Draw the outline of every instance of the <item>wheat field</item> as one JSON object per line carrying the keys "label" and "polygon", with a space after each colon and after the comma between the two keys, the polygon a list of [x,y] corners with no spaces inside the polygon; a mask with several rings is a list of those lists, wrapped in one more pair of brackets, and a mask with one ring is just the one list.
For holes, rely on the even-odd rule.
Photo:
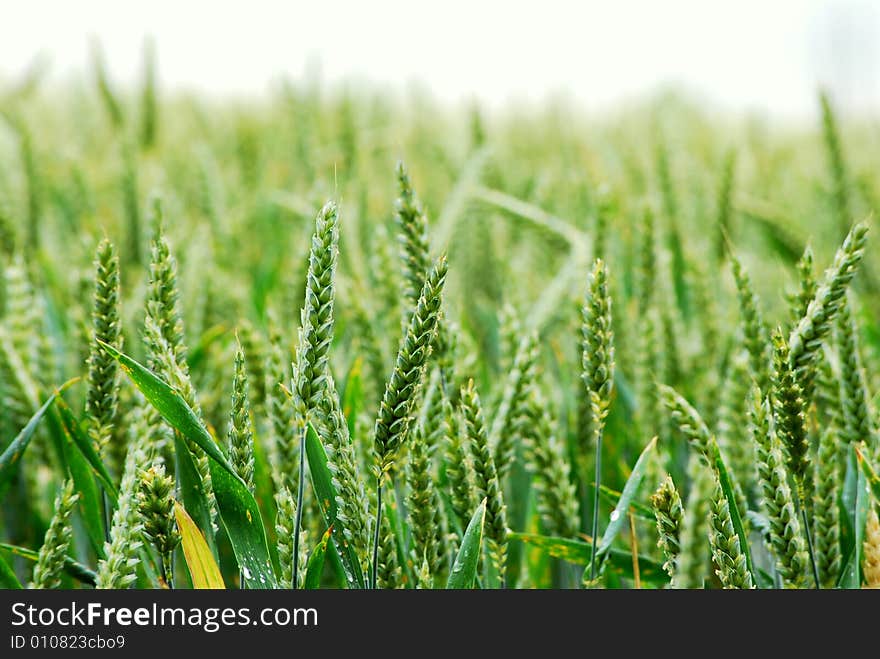
{"label": "wheat field", "polygon": [[872,214],[880,202],[877,125],[836,116],[831,98],[817,94],[821,124],[786,125],[756,116],[725,116],[685,97],[665,94],[602,116],[563,103],[502,111],[444,107],[421,93],[392,97],[368,86],[328,87],[315,80],[283,83],[266,98],[247,102],[162,93],[148,53],[140,89],[118,89],[98,58],[89,80],[53,88],[35,77],[5,82],[0,94],[0,585],[7,588],[880,588],[880,445],[875,393],[880,387],[880,293]]}

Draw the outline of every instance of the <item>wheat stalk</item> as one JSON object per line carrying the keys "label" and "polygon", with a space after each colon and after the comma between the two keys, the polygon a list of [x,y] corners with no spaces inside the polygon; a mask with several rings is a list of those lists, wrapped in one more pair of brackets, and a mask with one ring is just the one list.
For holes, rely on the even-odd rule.
{"label": "wheat stalk", "polygon": [[33,573],[31,588],[44,589],[58,588],[61,583],[61,575],[63,571],[65,558],[68,552],[72,538],[71,514],[80,496],[75,491],[73,481],[69,479],[64,482],[54,503],[54,514],[44,537]]}

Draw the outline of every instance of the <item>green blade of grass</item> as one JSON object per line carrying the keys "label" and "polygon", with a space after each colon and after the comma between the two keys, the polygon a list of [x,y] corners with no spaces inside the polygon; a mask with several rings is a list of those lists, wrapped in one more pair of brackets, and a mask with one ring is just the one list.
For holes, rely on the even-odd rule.
{"label": "green blade of grass", "polygon": [[463,537],[446,584],[446,589],[473,589],[478,568],[481,549],[487,499],[484,498],[472,516]]}
{"label": "green blade of grass", "polygon": [[91,543],[94,550],[100,558],[104,558],[104,545],[106,538],[105,520],[102,513],[103,507],[102,498],[91,469],[76,447],[64,428],[60,430],[65,436],[63,444],[63,458],[66,468],[74,482],[75,489],[79,494],[78,508]]}
{"label": "green blade of grass", "polygon": [[33,436],[40,422],[63,389],[74,382],[70,381],[49,396],[0,456],[0,496],[5,491],[16,471],[21,459]]}
{"label": "green blade of grass", "polygon": [[211,517],[209,502],[192,455],[188,449],[181,433],[174,433],[175,459],[177,480],[183,502],[183,506],[196,523],[199,528],[204,530],[206,540],[214,555],[217,556],[216,542]]}
{"label": "green blade of grass", "polygon": [[235,471],[210,434],[189,406],[176,390],[140,363],[110,345],[99,340],[100,345],[118,362],[123,372],[127,374],[148,401],[172,427],[197,444],[210,458],[237,479]]}
{"label": "green blade of grass", "polygon": [[754,571],[754,574],[756,587],[760,589],[771,589],[775,588],[773,577],[764,570],[759,568]]}
{"label": "green blade of grass", "polygon": [[272,564],[268,548],[267,538],[260,511],[252,494],[237,475],[232,474],[212,460],[209,465],[213,489],[222,522],[232,545],[236,560],[249,589],[272,589],[277,587],[276,577]]}
{"label": "green blade of grass", "polygon": [[334,576],[336,579],[337,588],[345,588],[347,582],[345,574],[345,569],[336,547],[334,543],[331,542],[328,546],[326,554],[326,560],[330,561],[330,566]]}
{"label": "green blade of grass", "polygon": [[[631,501],[631,511],[639,518],[649,521],[653,523],[655,520],[653,512],[650,507],[637,501]],[[622,493],[605,485],[600,485],[600,494],[603,500],[611,504],[616,504]]]}
{"label": "green blade of grass", "polygon": [[332,533],[332,527],[329,527],[324,533],[318,544],[311,553],[308,560],[304,585],[304,589],[316,589],[320,588],[329,541]]}
{"label": "green blade of grass", "polygon": [[[618,502],[611,514],[609,523],[600,541],[596,552],[597,572],[601,571],[604,560],[608,553],[615,538],[627,520],[628,510],[637,493],[646,472],[650,456],[657,443],[656,436],[648,444],[642,452],[625,484]],[[590,566],[588,565],[585,574],[589,574]]]}
{"label": "green blade of grass", "polygon": [[61,422],[65,431],[100,480],[111,499],[115,502],[117,495],[116,488],[92,441],[84,431],[75,418],[72,411],[63,398],[59,397],[55,406],[60,416]]}
{"label": "green blade of grass", "polygon": [[209,458],[209,470],[219,513],[234,552],[239,567],[249,588],[254,589],[276,588],[276,579],[269,553],[266,534],[259,509],[253,496],[246,485],[236,473],[208,431],[177,391],[139,363],[111,346],[102,342],[102,346],[110,353],[148,401],[173,428],[203,449]]}
{"label": "green blade of grass", "polygon": [[858,589],[859,568],[856,562],[856,553],[853,548],[846,556],[837,585],[838,589]]}
{"label": "green blade of grass", "polygon": [[309,423],[306,436],[306,452],[312,484],[322,513],[328,529],[332,529],[332,539],[344,567],[346,579],[346,587],[351,588],[364,588],[365,584],[359,562],[352,546],[344,538],[343,526],[337,519],[337,513],[336,492],[327,463],[327,457],[324,448],[313,427]]}

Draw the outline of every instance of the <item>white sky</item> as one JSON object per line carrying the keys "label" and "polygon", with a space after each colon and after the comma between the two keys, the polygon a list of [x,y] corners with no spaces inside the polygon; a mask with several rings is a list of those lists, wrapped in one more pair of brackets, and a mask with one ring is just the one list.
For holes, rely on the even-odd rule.
{"label": "white sky", "polygon": [[39,52],[48,55],[55,78],[82,72],[89,61],[89,36],[97,37],[103,45],[113,77],[121,83],[133,83],[139,75],[143,37],[151,34],[157,42],[161,82],[165,87],[194,89],[219,94],[262,94],[279,75],[302,76],[308,62],[319,62],[324,81],[360,78],[402,87],[417,80],[439,98],[451,102],[477,96],[496,106],[512,98],[536,101],[563,90],[588,107],[606,107],[622,99],[648,93],[664,82],[681,82],[716,102],[735,108],[753,108],[781,115],[804,116],[814,112],[817,84],[830,85],[839,103],[852,109],[878,109],[880,99],[877,38],[880,33],[880,2],[865,0],[543,0],[532,2],[485,0],[431,2],[376,0],[206,2],[202,1],[0,0],[0,79],[18,75]]}

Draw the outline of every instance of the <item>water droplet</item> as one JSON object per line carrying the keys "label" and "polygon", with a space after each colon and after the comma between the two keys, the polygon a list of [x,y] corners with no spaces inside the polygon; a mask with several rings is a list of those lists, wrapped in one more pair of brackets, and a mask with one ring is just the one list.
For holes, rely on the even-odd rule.
{"label": "water droplet", "polygon": [[609,519],[613,522],[617,520],[619,518],[620,514],[618,510],[614,510],[611,514]]}
{"label": "water droplet", "polygon": [[245,578],[246,579],[251,579],[251,574],[248,568],[244,567],[242,571]]}

